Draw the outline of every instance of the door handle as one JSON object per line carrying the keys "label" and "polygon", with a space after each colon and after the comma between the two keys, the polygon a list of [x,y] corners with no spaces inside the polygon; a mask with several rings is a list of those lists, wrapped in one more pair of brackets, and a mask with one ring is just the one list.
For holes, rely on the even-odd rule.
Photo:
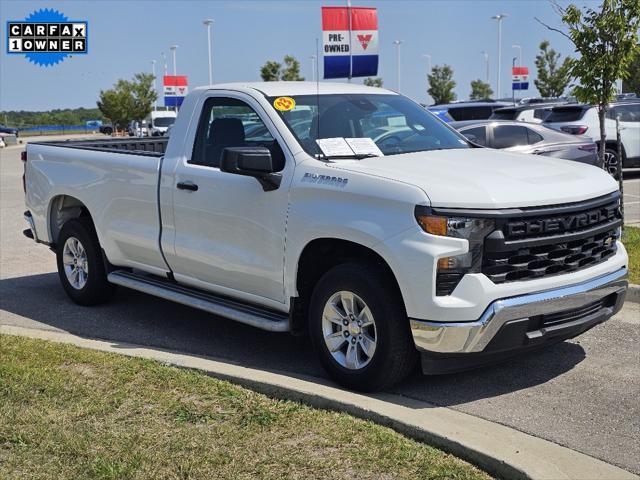
{"label": "door handle", "polygon": [[177,184],[177,188],[183,190],[193,191],[197,191],[199,186],[191,182],[178,182]]}

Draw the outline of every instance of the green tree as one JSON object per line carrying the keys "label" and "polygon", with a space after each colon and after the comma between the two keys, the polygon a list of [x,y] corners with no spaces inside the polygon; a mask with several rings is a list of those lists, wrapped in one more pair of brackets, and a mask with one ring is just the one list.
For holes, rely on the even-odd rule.
{"label": "green tree", "polygon": [[134,120],[142,121],[151,113],[154,102],[157,100],[157,93],[154,88],[154,75],[146,73],[139,73],[134,75],[133,81],[128,82],[129,91],[132,98],[131,105],[132,103],[131,118]]}
{"label": "green tree", "polygon": [[271,81],[276,81],[280,80],[281,70],[281,64],[275,61],[267,61],[261,68],[260,73],[262,80],[266,82]]}
{"label": "green tree", "polygon": [[363,84],[367,86],[376,87],[382,87],[383,85],[383,79],[378,77],[374,78],[372,77],[368,77],[363,80]]}
{"label": "green tree", "polygon": [[549,48],[550,42],[544,39],[539,46],[540,52],[536,57],[535,63],[537,70],[537,77],[534,82],[542,97],[558,97],[562,96],[570,81],[570,77],[569,73],[571,61],[570,57],[566,57],[560,64],[560,59],[561,55],[551,48]]}
{"label": "green tree", "polygon": [[440,66],[436,65],[428,76],[428,83],[429,85],[428,92],[436,104],[449,103],[457,98],[453,91],[457,83],[453,79],[453,71],[450,66],[446,65]]}
{"label": "green tree", "polygon": [[486,83],[479,79],[478,79],[471,82],[471,89],[472,89],[470,97],[471,100],[476,100],[489,99],[493,95],[493,91],[488,83]]}
{"label": "green tree", "polygon": [[604,0],[598,10],[587,8],[583,10],[572,4],[565,9],[555,3],[555,7],[568,29],[568,33],[545,25],[551,30],[561,33],[572,42],[576,51],[582,56],[571,60],[569,74],[580,82],[574,87],[572,92],[579,101],[596,105],[598,111],[600,131],[599,158],[601,167],[604,163],[606,146],[605,117],[607,105],[614,98],[616,91],[615,81],[620,78],[627,79],[630,73],[629,67],[638,49],[638,29],[640,25],[640,0]]}
{"label": "green tree", "polygon": [[285,67],[282,71],[281,80],[286,81],[304,81],[304,77],[300,76],[300,62],[294,57],[290,55],[284,56],[284,63]]}
{"label": "green tree", "polygon": [[260,74],[263,81],[277,81],[281,80],[286,81],[302,81],[305,79],[300,74],[300,63],[296,58],[290,55],[286,55],[284,58],[284,65],[275,61],[268,61],[261,67]]}
{"label": "green tree", "polygon": [[622,88],[622,92],[627,93],[636,93],[636,95],[640,96],[640,48],[638,48],[636,52],[635,56],[629,66],[628,73],[628,77],[623,80]]}
{"label": "green tree", "polygon": [[114,131],[119,128],[124,128],[129,121],[127,107],[126,105],[127,101],[125,93],[120,89],[114,88],[112,89],[100,91],[99,98],[97,102],[97,106],[107,120],[108,119],[114,126]]}
{"label": "green tree", "polygon": [[132,80],[127,80],[119,79],[112,89],[100,92],[99,99],[97,103],[99,109],[105,117],[111,121],[117,127],[123,128],[132,120],[141,121],[150,114],[153,104],[157,98],[157,94],[153,86],[154,77],[150,74],[144,73],[137,73]]}

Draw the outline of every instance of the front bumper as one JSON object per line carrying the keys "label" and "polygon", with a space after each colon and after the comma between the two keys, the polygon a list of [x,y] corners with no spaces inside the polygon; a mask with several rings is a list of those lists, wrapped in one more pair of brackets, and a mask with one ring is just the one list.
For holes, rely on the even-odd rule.
{"label": "front bumper", "polygon": [[[423,353],[423,370],[427,373],[440,373],[473,367],[495,358],[573,337],[608,319],[622,308],[627,288],[627,268],[614,272],[579,284],[493,301],[478,320],[463,322],[440,322],[411,319],[411,330],[417,349]],[[462,361],[455,362],[456,358]]]}

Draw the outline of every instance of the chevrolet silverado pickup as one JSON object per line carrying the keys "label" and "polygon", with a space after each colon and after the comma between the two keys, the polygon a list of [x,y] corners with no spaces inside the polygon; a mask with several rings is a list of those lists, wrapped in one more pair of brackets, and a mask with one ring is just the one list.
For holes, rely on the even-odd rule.
{"label": "chevrolet silverado pickup", "polygon": [[620,239],[621,220],[618,185],[603,169],[550,158],[478,148],[415,102],[389,90],[341,83],[272,82],[216,85],[197,89],[184,100],[170,138],[87,140],[29,143],[24,154],[27,236],[55,250],[60,281],[69,297],[81,306],[108,301],[117,286],[134,289],[269,331],[308,334],[322,365],[337,382],[360,391],[383,389],[401,380],[420,363],[424,373],[437,374],[472,368],[576,336],[614,315],[625,301],[628,258]]}

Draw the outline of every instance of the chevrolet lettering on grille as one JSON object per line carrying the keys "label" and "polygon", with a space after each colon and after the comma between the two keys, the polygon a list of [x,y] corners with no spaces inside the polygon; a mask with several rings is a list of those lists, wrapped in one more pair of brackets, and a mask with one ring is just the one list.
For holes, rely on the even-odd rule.
{"label": "chevrolet lettering on grille", "polygon": [[506,233],[509,238],[527,236],[544,235],[574,231],[578,231],[594,225],[602,224],[615,219],[619,217],[619,207],[616,205],[610,205],[595,210],[556,217],[540,219],[524,220],[509,222],[506,226]]}

